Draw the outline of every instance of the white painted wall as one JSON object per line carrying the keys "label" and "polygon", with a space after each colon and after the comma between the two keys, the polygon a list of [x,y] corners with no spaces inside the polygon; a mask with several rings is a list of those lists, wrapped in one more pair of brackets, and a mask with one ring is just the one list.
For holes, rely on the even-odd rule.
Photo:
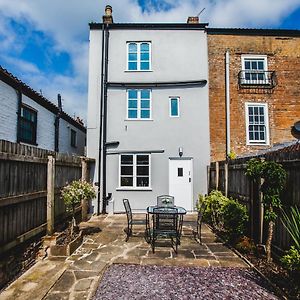
{"label": "white painted wall", "polygon": [[12,142],[16,142],[17,136],[17,108],[18,98],[16,91],[4,82],[0,81],[0,107],[1,105],[0,114],[0,139],[7,140]]}
{"label": "white painted wall", "polygon": [[[196,201],[198,193],[207,193],[207,183],[206,168],[210,161],[209,119],[208,85],[203,87],[183,88],[161,88],[152,90],[152,121],[138,121],[126,120],[126,88],[110,89],[108,93],[108,132],[107,141],[120,141],[119,150],[139,151],[148,150],[164,150],[164,154],[152,154],[152,191],[118,191],[119,173],[119,155],[109,155],[107,159],[107,192],[113,192],[113,208],[115,212],[124,211],[122,199],[129,198],[133,209],[141,210],[152,204],[156,204],[156,195],[168,194],[168,165],[169,157],[178,157],[178,148],[183,147],[185,156],[194,157],[194,201]],[[208,64],[206,32],[198,30],[140,30],[111,30],[109,45],[109,82],[152,82],[208,80]],[[89,80],[87,156],[98,159],[99,123],[100,76],[101,72],[101,46],[102,30],[90,30]],[[151,41],[152,47],[152,72],[127,72],[127,58],[126,45],[127,41]],[[180,118],[169,118],[169,96],[180,96]]]}

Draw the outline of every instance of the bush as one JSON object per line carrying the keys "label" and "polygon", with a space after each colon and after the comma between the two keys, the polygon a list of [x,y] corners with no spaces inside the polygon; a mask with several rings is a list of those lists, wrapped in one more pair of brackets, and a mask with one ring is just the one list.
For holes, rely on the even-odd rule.
{"label": "bush", "polygon": [[249,219],[246,207],[235,200],[231,199],[228,199],[225,203],[222,208],[223,224],[224,229],[226,233],[227,237],[230,241],[234,241],[236,240],[245,234],[247,221]]}
{"label": "bush", "polygon": [[284,254],[284,256],[281,259],[281,261],[286,268],[290,271],[295,273],[300,274],[300,254],[299,250],[292,246],[285,256]]}
{"label": "bush", "polygon": [[199,196],[199,203],[205,201],[206,208],[203,217],[205,222],[209,223],[211,225],[216,229],[224,233],[226,240],[234,241],[244,235],[248,219],[248,215],[246,207],[235,200],[225,197],[220,191],[214,190],[207,197]]}

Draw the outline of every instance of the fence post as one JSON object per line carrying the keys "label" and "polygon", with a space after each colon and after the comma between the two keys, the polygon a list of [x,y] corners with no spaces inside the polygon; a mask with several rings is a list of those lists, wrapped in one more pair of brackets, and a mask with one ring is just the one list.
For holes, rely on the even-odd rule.
{"label": "fence post", "polygon": [[215,185],[216,185],[215,189],[218,190],[219,188],[219,162],[217,162],[219,161],[215,162],[215,173],[216,171],[215,178]]}
{"label": "fence post", "polygon": [[55,158],[51,155],[48,156],[47,175],[47,234],[49,235],[53,234],[54,229],[55,215],[55,210],[54,212],[55,206],[54,200],[55,194]]}
{"label": "fence post", "polygon": [[[81,179],[83,181],[88,181],[88,166],[87,161],[85,157],[81,157],[82,174]],[[82,216],[82,221],[87,221],[88,204],[86,199],[82,199],[81,201],[81,205],[82,209],[81,208]]]}
{"label": "fence post", "polygon": [[229,196],[228,195],[228,162],[225,162],[224,167],[224,187],[225,197]]}

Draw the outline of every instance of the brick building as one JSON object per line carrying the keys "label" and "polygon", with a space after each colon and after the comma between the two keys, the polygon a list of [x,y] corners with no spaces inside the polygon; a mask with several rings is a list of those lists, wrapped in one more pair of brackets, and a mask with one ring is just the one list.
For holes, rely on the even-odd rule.
{"label": "brick building", "polygon": [[231,152],[240,155],[266,149],[276,145],[294,140],[291,134],[291,126],[300,119],[300,31],[294,30],[241,29],[229,29],[207,28],[208,38],[209,82],[210,123],[211,159],[213,161],[225,159],[227,153]]}

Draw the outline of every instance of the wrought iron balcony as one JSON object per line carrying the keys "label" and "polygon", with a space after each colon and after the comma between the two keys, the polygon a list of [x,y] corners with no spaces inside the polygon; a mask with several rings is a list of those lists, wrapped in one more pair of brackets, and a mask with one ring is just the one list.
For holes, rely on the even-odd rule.
{"label": "wrought iron balcony", "polygon": [[248,70],[243,70],[239,72],[238,77],[238,82],[240,87],[245,88],[253,88],[257,87],[262,88],[273,88],[275,87],[277,82],[276,79],[276,72],[274,71]]}

